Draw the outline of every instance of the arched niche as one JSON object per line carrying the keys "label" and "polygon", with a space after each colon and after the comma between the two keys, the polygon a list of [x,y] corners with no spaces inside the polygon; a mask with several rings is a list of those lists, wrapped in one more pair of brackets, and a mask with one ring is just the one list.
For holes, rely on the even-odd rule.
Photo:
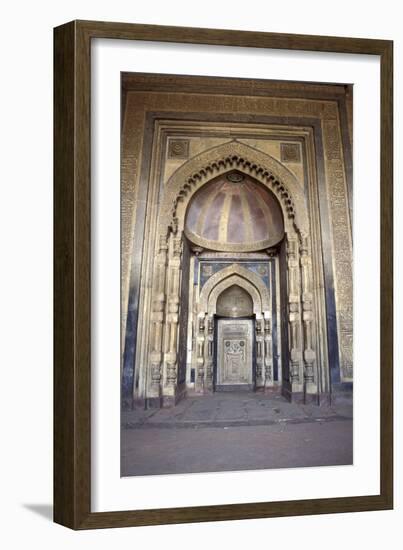
{"label": "arched niche", "polygon": [[235,284],[246,290],[253,300],[253,312],[260,316],[262,312],[270,310],[270,305],[269,292],[267,288],[260,277],[248,269],[238,264],[232,264],[221,270],[210,277],[203,287],[199,299],[199,311],[205,313],[216,313],[216,302],[220,293],[231,286]]}
{"label": "arched niche", "polygon": [[253,305],[253,313],[261,318],[262,312],[262,302],[261,297],[256,288],[249,281],[238,275],[233,275],[224,279],[214,287],[208,298],[207,312],[209,316],[217,314],[217,301],[219,296],[225,291],[233,286],[237,286],[242,289],[251,297]]}
{"label": "arched niche", "polygon": [[180,232],[184,230],[184,222],[187,206],[194,193],[215,177],[235,169],[256,179],[276,196],[282,208],[286,233],[295,230],[304,235],[309,234],[309,226],[305,196],[295,176],[279,161],[269,155],[237,141],[232,141],[225,144],[215,147],[192,158],[174,172],[167,183],[164,198],[161,206],[159,220],[159,230],[161,234],[165,234],[168,227]]}
{"label": "arched niche", "polygon": [[216,315],[223,317],[230,317],[234,318],[245,317],[253,316],[253,300],[247,291],[243,288],[235,284],[234,284],[222,291],[217,299],[216,306]]}
{"label": "arched niche", "polygon": [[266,187],[261,184],[258,180],[236,170],[231,170],[226,173],[212,179],[194,193],[188,204],[185,215],[184,232],[189,241],[196,245],[209,250],[229,252],[243,252],[265,250],[278,244],[284,238],[284,220],[281,206],[276,196]]}
{"label": "arched niche", "polygon": [[[284,327],[283,382],[287,384],[287,393],[302,392],[305,383],[311,392],[315,392],[314,373],[316,354],[313,348],[315,329],[313,311],[311,247],[307,206],[304,193],[294,175],[280,162],[266,154],[236,141],[232,141],[207,151],[189,160],[172,175],[166,186],[158,216],[153,279],[151,322],[147,345],[149,350],[148,379],[147,392],[153,397],[162,394],[168,398],[176,398],[178,374],[178,340],[181,326],[181,282],[184,272],[184,262],[190,262],[184,231],[187,207],[195,193],[215,177],[233,170],[252,177],[274,194],[281,207],[284,223],[284,238],[281,250],[285,290],[282,302],[287,322]],[[210,277],[201,290],[195,309],[197,318],[195,363],[197,367],[197,387],[202,387],[204,378],[208,388],[212,381],[213,317],[216,312],[217,297],[228,287],[235,284],[243,288],[250,294],[260,334],[259,339],[264,339],[265,349],[259,368],[267,371],[266,379],[270,379],[271,360],[270,343],[271,338],[270,317],[271,310],[268,290],[259,276],[242,266],[234,264]]]}

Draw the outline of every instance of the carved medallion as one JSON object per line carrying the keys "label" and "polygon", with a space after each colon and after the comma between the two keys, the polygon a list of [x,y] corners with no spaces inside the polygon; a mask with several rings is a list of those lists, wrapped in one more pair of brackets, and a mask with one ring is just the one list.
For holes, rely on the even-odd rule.
{"label": "carved medallion", "polygon": [[300,144],[296,143],[280,143],[281,162],[301,163],[301,149]]}
{"label": "carved medallion", "polygon": [[183,139],[170,139],[168,143],[168,159],[187,159],[189,155],[189,140]]}
{"label": "carved medallion", "polygon": [[210,277],[213,273],[213,266],[208,264],[202,266],[202,275],[206,277]]}
{"label": "carved medallion", "polygon": [[226,176],[227,180],[233,183],[239,183],[243,181],[244,180],[244,176],[242,173],[238,172],[234,171],[236,172],[231,172]]}
{"label": "carved medallion", "polygon": [[260,276],[266,276],[268,274],[268,270],[267,266],[263,265],[258,265],[257,270]]}

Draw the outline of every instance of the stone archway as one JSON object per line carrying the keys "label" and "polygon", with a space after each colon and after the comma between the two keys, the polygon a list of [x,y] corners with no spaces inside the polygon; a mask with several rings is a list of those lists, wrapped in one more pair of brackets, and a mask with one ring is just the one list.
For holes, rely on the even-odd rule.
{"label": "stone archway", "polygon": [[304,194],[296,178],[286,167],[273,157],[235,140],[223,145],[215,147],[196,156],[176,170],[167,183],[167,191],[160,209],[160,234],[169,226],[174,232],[183,230],[186,206],[195,192],[206,183],[218,175],[235,168],[255,178],[272,191],[278,199],[283,209],[285,222],[290,221],[285,230],[290,231],[289,224],[294,225],[295,229],[302,234],[309,234],[309,225],[306,201]]}
{"label": "stone archway", "polygon": [[249,294],[252,299],[253,307],[253,313],[260,317],[262,314],[262,299],[261,295],[254,285],[250,283],[247,279],[236,274],[233,274],[229,276],[225,275],[223,279],[214,287],[208,297],[207,311],[207,315],[212,315],[216,314],[217,306],[217,301],[220,295],[230,287],[235,285],[245,290]]}
{"label": "stone archway", "polygon": [[[204,286],[200,294],[199,301],[199,313],[207,314],[212,312],[211,308],[215,306],[215,302],[218,295],[223,290],[232,284],[238,284],[245,289],[252,297],[254,304],[254,310],[255,314],[260,315],[266,310],[267,312],[270,308],[270,299],[268,290],[263,283],[260,277],[248,269],[237,264],[232,264],[217,273],[211,277]],[[210,296],[214,290],[215,296],[210,300]]]}
{"label": "stone archway", "polygon": [[198,332],[195,363],[197,364],[196,385],[196,391],[211,391],[213,387],[213,345],[215,337],[214,332],[215,325],[214,319],[217,309],[218,298],[229,288],[235,285],[245,290],[252,299],[255,320],[256,364],[256,387],[269,387],[273,385],[273,372],[271,312],[270,298],[268,290],[259,276],[248,269],[237,264],[232,264],[212,276],[204,286],[199,297],[197,318]]}
{"label": "stone archway", "polygon": [[[315,394],[317,390],[315,371],[316,352],[313,348],[314,334],[311,248],[308,215],[304,194],[295,178],[280,162],[265,154],[241,143],[234,141],[207,151],[193,158],[176,171],[169,180],[165,197],[160,209],[158,228],[158,240],[154,264],[154,270],[148,371],[146,392],[151,398],[164,396],[175,401],[177,392],[178,356],[177,352],[179,323],[182,249],[187,206],[196,191],[217,175],[234,169],[252,176],[275,195],[283,212],[285,232],[284,263],[286,272],[286,286],[288,349],[289,362],[287,369],[288,395],[308,393]],[[199,316],[196,330],[198,371],[208,378],[209,361],[204,362],[211,340],[211,328],[205,309],[203,318]],[[266,323],[263,306],[261,316],[266,332]],[[253,274],[249,271],[247,280],[253,281]]]}

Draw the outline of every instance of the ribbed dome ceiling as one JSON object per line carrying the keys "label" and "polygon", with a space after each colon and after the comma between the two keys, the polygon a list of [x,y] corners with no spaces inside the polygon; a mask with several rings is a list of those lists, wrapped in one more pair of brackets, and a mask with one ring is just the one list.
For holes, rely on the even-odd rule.
{"label": "ribbed dome ceiling", "polygon": [[251,177],[236,171],[232,171],[214,179],[202,187],[193,197],[188,207],[185,226],[185,232],[190,241],[204,248],[220,251],[256,251],[271,247],[279,242],[284,234],[283,218],[280,206],[274,195],[262,185]]}

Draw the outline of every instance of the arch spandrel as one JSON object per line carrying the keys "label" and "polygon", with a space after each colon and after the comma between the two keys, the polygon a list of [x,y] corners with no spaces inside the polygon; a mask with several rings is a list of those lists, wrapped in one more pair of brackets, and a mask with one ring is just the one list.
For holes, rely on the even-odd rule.
{"label": "arch spandrel", "polygon": [[260,277],[248,269],[237,264],[233,264],[216,273],[210,278],[203,287],[199,299],[199,310],[208,313],[215,313],[215,311],[209,311],[211,304],[215,304],[220,293],[234,284],[235,284],[246,290],[251,296],[253,301],[255,314],[260,314],[265,311],[269,311],[270,307],[269,292]]}
{"label": "arch spandrel", "polygon": [[256,179],[273,192],[279,201],[283,212],[286,230],[291,231],[294,226],[303,234],[309,234],[309,225],[306,201],[304,194],[295,176],[281,163],[271,156],[242,143],[233,141],[213,148],[194,157],[177,169],[167,182],[165,189],[165,194],[160,211],[160,230],[163,234],[167,227],[176,224],[178,229],[182,231],[184,227],[184,221],[187,205],[196,191],[213,178],[227,172],[232,169],[236,169]]}

